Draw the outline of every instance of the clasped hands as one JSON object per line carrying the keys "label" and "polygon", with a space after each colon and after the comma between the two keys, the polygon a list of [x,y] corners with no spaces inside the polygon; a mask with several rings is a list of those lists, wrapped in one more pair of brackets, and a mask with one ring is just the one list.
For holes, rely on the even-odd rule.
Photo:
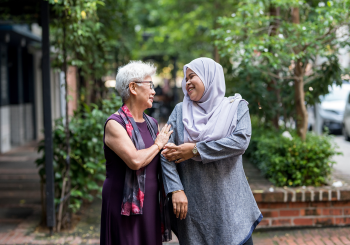
{"label": "clasped hands", "polygon": [[[163,150],[161,154],[169,161],[173,161],[176,163],[180,163],[193,157],[194,155],[192,151],[195,145],[194,143],[185,143],[181,145],[177,146],[173,143],[169,143],[165,145]],[[188,211],[188,202],[187,197],[184,191],[180,191],[173,194],[172,195],[173,211],[177,218],[180,218],[180,220],[185,219]]]}
{"label": "clasped hands", "polygon": [[185,143],[178,146],[172,143],[167,143],[164,147],[164,148],[161,154],[169,161],[173,161],[176,163],[180,163],[193,157],[194,155],[192,151],[195,145],[195,143]]}

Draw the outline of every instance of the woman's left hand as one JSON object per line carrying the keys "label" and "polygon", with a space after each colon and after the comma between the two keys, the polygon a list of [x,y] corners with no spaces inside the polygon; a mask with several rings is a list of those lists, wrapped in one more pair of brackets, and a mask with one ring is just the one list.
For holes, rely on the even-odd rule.
{"label": "woman's left hand", "polygon": [[162,155],[169,161],[175,161],[175,163],[180,163],[193,157],[194,155],[192,151],[195,145],[195,143],[185,143],[181,145],[177,146],[176,145],[172,143],[167,143],[169,144],[166,144],[163,151],[162,150]]}

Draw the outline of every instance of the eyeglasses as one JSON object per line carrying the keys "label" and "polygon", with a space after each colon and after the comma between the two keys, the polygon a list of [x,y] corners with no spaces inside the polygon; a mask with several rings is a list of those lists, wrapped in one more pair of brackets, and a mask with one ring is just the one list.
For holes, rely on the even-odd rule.
{"label": "eyeglasses", "polygon": [[136,81],[133,83],[150,83],[150,89],[153,90],[154,90],[154,85],[152,81]]}

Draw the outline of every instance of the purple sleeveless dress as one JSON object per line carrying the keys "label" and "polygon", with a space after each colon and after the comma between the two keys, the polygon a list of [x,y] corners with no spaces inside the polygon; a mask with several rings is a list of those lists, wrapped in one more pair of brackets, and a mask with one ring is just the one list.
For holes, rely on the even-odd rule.
{"label": "purple sleeveless dress", "polygon": [[[145,195],[143,210],[143,215],[121,216],[121,205],[122,205],[126,165],[121,158],[104,143],[104,151],[106,162],[106,179],[103,184],[102,197],[101,227],[100,240],[100,245],[162,245],[160,208],[158,194],[158,190],[159,186],[157,176],[159,170],[160,162],[159,153],[146,167],[146,172]],[[137,123],[138,128],[142,136],[146,148],[151,147],[154,142],[148,129],[146,121],[141,123]],[[120,115],[113,114],[107,119],[106,123],[110,120],[114,120],[124,127],[126,127]]]}

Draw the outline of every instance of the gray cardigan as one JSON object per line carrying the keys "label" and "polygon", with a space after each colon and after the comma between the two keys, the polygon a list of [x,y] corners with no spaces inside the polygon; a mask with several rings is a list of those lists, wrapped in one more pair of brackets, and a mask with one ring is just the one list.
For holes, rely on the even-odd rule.
{"label": "gray cardigan", "polygon": [[[168,161],[161,155],[161,162],[166,195],[176,190],[184,190],[188,199],[188,213],[186,219],[182,220],[176,219],[174,224],[177,228],[180,245],[202,245],[243,244],[251,235],[256,226],[261,221],[262,217],[246,178],[242,164],[242,156],[249,144],[251,133],[251,124],[248,107],[245,102],[240,102],[238,109],[237,126],[233,133],[225,138],[210,142],[198,142],[197,145],[202,161],[195,161],[191,159],[178,164]],[[168,142],[178,145],[183,144],[184,134],[184,127],[182,121],[182,103],[178,103],[174,109],[168,121],[171,125],[174,132]]]}

